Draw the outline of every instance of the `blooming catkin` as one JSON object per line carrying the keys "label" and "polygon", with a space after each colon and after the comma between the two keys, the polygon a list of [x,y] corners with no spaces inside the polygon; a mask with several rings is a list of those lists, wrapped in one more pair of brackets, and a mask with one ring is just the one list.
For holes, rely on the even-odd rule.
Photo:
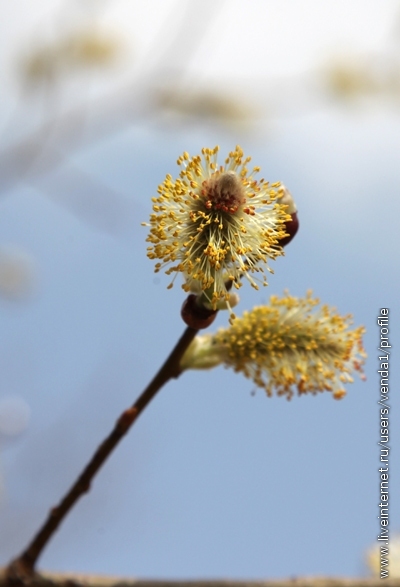
{"label": "blooming catkin", "polygon": [[288,205],[278,202],[289,194],[280,183],[271,184],[263,179],[257,180],[253,178],[260,170],[257,166],[249,170],[247,166],[251,158],[245,156],[238,145],[225,160],[225,165],[217,165],[218,146],[213,149],[203,148],[201,156],[190,157],[186,152],[176,161],[182,168],[178,178],[174,181],[169,174],[158,189],[158,197],[153,198],[153,212],[147,225],[151,228],[147,240],[150,244],[147,254],[150,259],[158,260],[155,266],[156,273],[166,266],[166,274],[183,274],[184,280],[183,289],[189,292],[202,293],[212,308],[216,310],[220,301],[229,301],[228,289],[232,284],[238,289],[241,285],[241,279],[244,275],[257,290],[259,282],[267,284],[265,271],[273,272],[266,263],[284,253],[279,241],[287,236],[284,223],[292,219],[287,212]]}
{"label": "blooming catkin", "polygon": [[355,370],[363,377],[362,372],[363,358],[365,354],[362,343],[363,327],[350,330],[351,316],[341,317],[334,309],[326,305],[316,308],[320,303],[309,294],[304,298],[296,298],[287,294],[283,297],[271,296],[269,305],[256,307],[235,320],[228,328],[219,330],[216,334],[197,337],[182,360],[182,368],[209,368],[222,363],[252,379],[256,385],[265,389],[269,397],[273,391],[290,399],[293,395],[296,388],[299,394],[331,391],[335,399],[341,399],[346,393],[344,385],[353,381],[351,374]]}

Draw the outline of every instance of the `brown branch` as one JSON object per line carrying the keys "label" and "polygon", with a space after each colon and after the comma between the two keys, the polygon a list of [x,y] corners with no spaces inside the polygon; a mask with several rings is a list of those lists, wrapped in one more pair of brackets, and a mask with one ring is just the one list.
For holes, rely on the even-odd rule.
{"label": "brown branch", "polygon": [[66,515],[79,498],[85,493],[89,491],[92,480],[102,465],[122,438],[133,424],[144,409],[164,384],[172,378],[176,378],[181,374],[180,361],[185,351],[199,330],[188,326],[165,362],[153,379],[131,407],[124,411],[118,419],[113,430],[97,449],[93,456],[78,478],[57,506],[51,509],[47,519],[24,552],[9,565],[6,575],[13,584],[22,584],[32,578],[37,560],[46,545]]}
{"label": "brown branch", "polygon": [[[45,573],[35,576],[29,583],[29,587],[152,587],[382,587],[382,580],[378,578],[317,577],[296,577],[288,579],[260,580],[249,580],[213,579],[203,580],[199,579],[185,580],[159,580],[109,577],[105,576],[76,574]],[[8,579],[4,570],[0,569],[0,587],[14,587],[15,584]],[[388,578],[384,582],[385,587],[400,587],[400,579]]]}

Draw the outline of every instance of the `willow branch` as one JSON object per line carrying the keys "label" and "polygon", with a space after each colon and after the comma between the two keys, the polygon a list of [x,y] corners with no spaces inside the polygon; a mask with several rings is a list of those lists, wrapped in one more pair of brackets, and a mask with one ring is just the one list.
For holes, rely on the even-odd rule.
{"label": "willow branch", "polygon": [[73,506],[81,496],[89,491],[93,479],[103,464],[120,441],[163,385],[172,378],[176,378],[181,374],[180,361],[185,351],[196,335],[199,330],[188,326],[165,362],[153,379],[131,407],[125,410],[118,419],[111,433],[100,445],[85,468],[57,506],[51,509],[45,522],[34,537],[32,541],[19,557],[12,561],[8,568],[7,575],[10,581],[22,581],[33,575],[36,563],[43,550],[62,521]]}

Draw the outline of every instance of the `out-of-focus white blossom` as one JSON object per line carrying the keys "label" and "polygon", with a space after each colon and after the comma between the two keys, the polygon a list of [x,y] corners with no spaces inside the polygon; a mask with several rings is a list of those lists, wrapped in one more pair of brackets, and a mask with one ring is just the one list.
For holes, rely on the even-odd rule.
{"label": "out-of-focus white blossom", "polygon": [[7,396],[0,399],[0,437],[3,436],[11,437],[22,433],[27,428],[30,418],[30,409],[28,404],[20,396]]}
{"label": "out-of-focus white blossom", "polygon": [[225,94],[220,91],[204,90],[199,89],[198,91],[186,89],[172,88],[167,87],[158,91],[156,98],[158,106],[165,112],[179,117],[219,122],[229,127],[238,128],[242,130],[250,127],[258,114],[252,106],[235,96],[233,92],[229,94]]}
{"label": "out-of-focus white blossom", "polygon": [[35,264],[32,256],[27,251],[15,246],[0,246],[0,296],[10,299],[21,299],[27,296],[32,290],[35,278]]}
{"label": "out-of-focus white blossom", "polygon": [[73,32],[61,38],[56,42],[43,45],[31,50],[27,56],[22,60],[22,73],[25,80],[31,84],[36,84],[44,80],[52,81],[64,74],[89,68],[109,66],[113,64],[121,52],[121,42],[117,35],[94,29],[88,29]]}
{"label": "out-of-focus white blossom", "polygon": [[[370,571],[373,576],[381,578],[381,570],[385,570],[388,571],[388,578],[396,579],[400,579],[400,534],[395,534],[389,538],[389,545],[388,547],[383,543],[376,543],[366,551],[366,561]],[[381,553],[381,547],[383,544],[384,548],[388,548],[389,553],[388,555]],[[382,556],[388,563],[382,566],[381,561]]]}

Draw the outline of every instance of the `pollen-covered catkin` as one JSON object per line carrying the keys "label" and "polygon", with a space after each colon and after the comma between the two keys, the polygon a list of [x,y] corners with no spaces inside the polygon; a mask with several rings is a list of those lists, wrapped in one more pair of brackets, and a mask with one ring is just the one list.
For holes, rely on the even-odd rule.
{"label": "pollen-covered catkin", "polygon": [[286,236],[284,223],[291,219],[287,211],[288,205],[278,202],[285,194],[285,188],[279,182],[271,184],[263,179],[257,180],[253,177],[261,170],[257,167],[249,170],[250,157],[245,157],[241,148],[237,146],[225,160],[225,165],[217,165],[218,146],[213,149],[203,148],[201,156],[190,157],[186,152],[176,161],[181,168],[179,176],[175,181],[169,174],[158,189],[158,197],[153,198],[153,212],[150,216],[148,242],[148,257],[157,261],[155,268],[156,273],[165,267],[167,275],[181,273],[184,278],[183,290],[202,294],[213,309],[217,309],[219,301],[229,299],[227,283],[239,289],[243,275],[258,290],[258,283],[267,284],[266,272],[272,272],[267,262],[284,253],[279,241]]}
{"label": "pollen-covered catkin", "polygon": [[269,305],[255,307],[234,320],[228,328],[221,329],[214,334],[196,337],[182,361],[182,368],[209,368],[220,364],[224,364],[252,379],[257,386],[264,388],[270,397],[274,392],[278,395],[283,395],[290,399],[296,390],[300,394],[330,391],[335,399],[341,399],[346,393],[345,384],[353,382],[352,373],[357,371],[363,379],[362,367],[365,355],[362,342],[362,336],[365,331],[363,327],[351,329],[351,316],[340,316],[335,309],[325,305],[318,307],[320,300],[312,298],[310,291],[305,298],[296,298],[286,293],[284,297],[271,296]]}

